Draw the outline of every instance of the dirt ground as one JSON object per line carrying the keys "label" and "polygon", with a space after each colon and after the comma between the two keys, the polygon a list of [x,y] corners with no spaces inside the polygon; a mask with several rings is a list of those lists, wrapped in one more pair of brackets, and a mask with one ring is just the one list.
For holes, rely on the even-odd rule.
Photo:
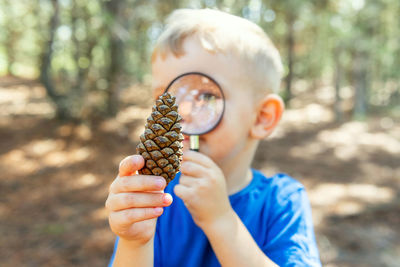
{"label": "dirt ground", "polygon": [[[144,118],[149,114],[149,93],[144,88],[133,88],[125,93],[126,105],[116,118],[92,125],[59,122],[53,119],[54,109],[46,97],[42,87],[34,82],[11,78],[1,78],[0,86],[0,266],[105,266],[111,255],[114,237],[108,227],[104,205],[109,185],[115,176],[119,161],[126,156],[134,153],[138,137],[142,130]],[[286,172],[300,181],[306,186],[312,206],[317,239],[324,266],[400,266],[400,118],[380,116],[371,118],[364,122],[348,121],[349,100],[352,96],[350,90],[343,89],[345,119],[343,123],[335,123],[332,111],[333,89],[323,86],[312,94],[298,86],[295,92],[296,96],[283,118],[282,124],[270,139],[262,142],[253,165],[268,175],[278,172]]]}

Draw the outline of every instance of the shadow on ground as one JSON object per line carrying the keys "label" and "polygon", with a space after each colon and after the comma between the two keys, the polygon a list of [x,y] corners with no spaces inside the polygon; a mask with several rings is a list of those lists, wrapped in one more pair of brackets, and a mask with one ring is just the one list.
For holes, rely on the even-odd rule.
{"label": "shadow on ground", "polygon": [[[1,226],[0,257],[4,266],[105,266],[111,254],[114,237],[109,229],[104,205],[109,185],[114,178],[119,161],[127,155],[135,153],[136,142],[148,110],[143,106],[127,107],[125,113],[115,119],[91,125],[64,123],[52,119],[52,110],[39,84],[29,81],[2,79],[0,83],[0,94],[5,97],[0,100],[0,216]],[[280,128],[274,136],[260,144],[253,166],[269,175],[278,172],[286,172],[302,182],[307,190],[312,204],[317,238],[324,266],[396,266],[400,259],[400,183],[400,128],[382,129],[379,125],[379,118],[363,122],[346,122],[339,124],[322,117],[317,121],[307,119],[307,107],[300,107],[288,111]],[[323,109],[322,114],[329,114],[329,107],[325,105],[311,107]],[[37,105],[38,109],[30,109],[30,103]]]}

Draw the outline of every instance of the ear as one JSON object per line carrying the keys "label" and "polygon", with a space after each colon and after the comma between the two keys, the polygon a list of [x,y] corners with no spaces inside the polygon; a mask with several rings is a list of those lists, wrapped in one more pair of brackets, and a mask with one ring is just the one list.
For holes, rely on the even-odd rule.
{"label": "ear", "polygon": [[257,139],[262,139],[268,137],[272,132],[275,128],[280,120],[284,109],[284,104],[281,97],[275,94],[270,94],[265,97],[259,104],[257,111],[257,117],[253,125],[250,130],[250,137]]}

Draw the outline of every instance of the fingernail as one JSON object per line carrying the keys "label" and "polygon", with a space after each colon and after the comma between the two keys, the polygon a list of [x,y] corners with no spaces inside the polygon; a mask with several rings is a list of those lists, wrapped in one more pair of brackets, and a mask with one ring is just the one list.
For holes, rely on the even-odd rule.
{"label": "fingernail", "polygon": [[163,203],[168,204],[172,202],[172,196],[169,194],[164,194],[163,197]]}
{"label": "fingernail", "polygon": [[163,208],[159,207],[158,207],[154,208],[154,210],[155,214],[159,215],[160,214],[163,212]]}
{"label": "fingernail", "polygon": [[156,183],[157,188],[162,189],[164,187],[165,183],[165,182],[164,178],[161,178],[157,179],[155,183]]}

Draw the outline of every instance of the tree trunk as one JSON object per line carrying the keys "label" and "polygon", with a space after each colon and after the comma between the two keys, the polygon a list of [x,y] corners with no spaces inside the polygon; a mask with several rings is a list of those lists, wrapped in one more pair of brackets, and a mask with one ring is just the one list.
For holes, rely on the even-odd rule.
{"label": "tree trunk", "polygon": [[364,52],[357,52],[355,56],[356,57],[354,63],[353,69],[354,73],[354,86],[355,90],[354,103],[353,118],[362,120],[366,118],[367,106],[367,54]]}
{"label": "tree trunk", "polygon": [[15,76],[12,69],[12,66],[15,61],[15,56],[14,56],[16,52],[14,48],[15,46],[15,33],[13,30],[9,30],[8,33],[8,37],[5,43],[6,56],[7,60],[7,75]]}
{"label": "tree trunk", "polygon": [[74,0],[72,4],[71,21],[71,36],[74,46],[75,51],[74,51],[73,55],[76,66],[78,73],[75,80],[74,85],[76,88],[76,92],[79,96],[82,101],[83,99],[83,90],[82,86],[83,80],[83,70],[79,65],[79,60],[81,56],[81,48],[80,43],[76,36],[76,32],[78,19],[80,14],[79,13],[80,11],[78,6],[77,8],[77,4]]}
{"label": "tree trunk", "polygon": [[119,88],[120,84],[121,72],[123,68],[124,53],[124,49],[123,42],[120,35],[120,31],[119,27],[122,27],[120,20],[123,7],[124,1],[120,0],[112,0],[105,4],[107,9],[111,17],[111,22],[109,27],[110,43],[110,64],[108,74],[108,79],[109,87],[107,93],[107,116],[113,116],[117,113],[119,104],[118,93]]}
{"label": "tree trunk", "polygon": [[53,50],[54,39],[55,35],[59,22],[59,5],[58,0],[51,0],[53,7],[53,14],[50,20],[50,24],[48,32],[48,39],[41,58],[40,71],[40,80],[44,86],[49,97],[55,102],[57,109],[57,113],[58,117],[63,118],[67,117],[68,113],[61,100],[61,96],[57,94],[56,89],[53,83],[51,76],[51,61]]}
{"label": "tree trunk", "polygon": [[341,53],[342,50],[341,47],[337,47],[337,49],[335,49],[335,54],[334,58],[335,62],[335,75],[334,79],[335,91],[335,102],[334,104],[335,118],[337,122],[341,122],[343,119],[343,114],[341,106],[341,102],[340,91],[342,81],[343,71],[342,66],[340,61]]}
{"label": "tree trunk", "polygon": [[[15,45],[19,38],[20,38],[21,32],[17,32],[13,26],[14,18],[15,14],[14,14],[10,11],[4,18],[5,23],[4,24],[5,28],[2,34],[5,34],[6,37],[4,41],[5,54],[7,63],[6,70],[8,75],[14,76],[12,66],[15,62],[15,55],[17,52],[15,48],[17,46]],[[11,5],[7,0],[6,2],[1,4],[5,6],[3,6],[3,10],[12,10]]]}
{"label": "tree trunk", "polygon": [[295,19],[293,14],[289,13],[288,14],[287,21],[288,29],[286,41],[287,50],[288,64],[288,73],[285,79],[286,83],[286,89],[284,97],[285,102],[287,105],[292,97],[292,87],[293,75],[294,53],[294,46],[295,42],[294,33],[294,23]]}

